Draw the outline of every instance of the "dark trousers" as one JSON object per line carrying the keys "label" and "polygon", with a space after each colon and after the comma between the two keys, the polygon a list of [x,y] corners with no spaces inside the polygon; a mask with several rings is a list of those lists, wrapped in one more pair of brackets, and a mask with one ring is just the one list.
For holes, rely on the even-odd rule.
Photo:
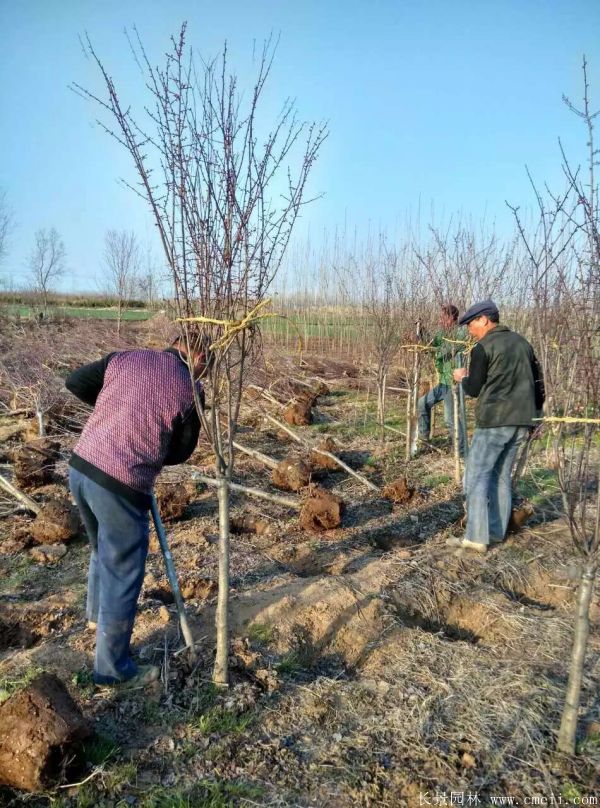
{"label": "dark trousers", "polygon": [[130,642],[136,611],[137,602],[143,581],[145,564],[148,549],[149,519],[148,511],[132,504],[123,497],[107,490],[74,468],[69,469],[70,489],[78,507],[91,545],[91,554],[88,577],[87,619],[97,623],[94,681],[98,684],[109,684],[130,679],[138,669],[130,656]]}

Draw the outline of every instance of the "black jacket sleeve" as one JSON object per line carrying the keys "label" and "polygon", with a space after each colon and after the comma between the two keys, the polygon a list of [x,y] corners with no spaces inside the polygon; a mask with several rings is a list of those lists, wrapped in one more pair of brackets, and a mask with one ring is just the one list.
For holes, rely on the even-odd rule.
{"label": "black jacket sleeve", "polygon": [[468,375],[462,380],[462,384],[464,392],[471,397],[477,398],[487,378],[488,361],[486,353],[483,347],[478,342],[471,352]]}
{"label": "black jacket sleeve", "polygon": [[[164,461],[164,465],[177,465],[188,460],[197,445],[200,429],[200,422],[198,414],[194,405],[182,416],[177,416],[174,423],[171,439],[168,451]],[[200,391],[200,398],[203,409],[205,402],[204,391]]]}
{"label": "black jacket sleeve", "polygon": [[541,414],[545,400],[545,388],[542,370],[540,365],[534,353],[533,355],[531,364],[534,383],[535,403],[536,410]]}
{"label": "black jacket sleeve", "polygon": [[102,358],[102,359],[80,367],[68,375],[65,381],[66,388],[79,399],[90,406],[94,406],[104,383],[104,377],[107,365],[114,354],[114,352]]}

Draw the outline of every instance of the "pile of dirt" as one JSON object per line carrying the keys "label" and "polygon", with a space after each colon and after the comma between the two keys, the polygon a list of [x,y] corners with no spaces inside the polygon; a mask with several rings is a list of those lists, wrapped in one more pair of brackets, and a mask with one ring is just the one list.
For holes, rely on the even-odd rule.
{"label": "pile of dirt", "polygon": [[91,735],[91,730],[63,684],[56,676],[44,673],[35,678],[28,686],[16,693],[0,706],[0,784],[27,791],[42,791],[55,784],[63,777],[66,766],[73,756],[74,746]]}
{"label": "pile of dirt", "polygon": [[56,562],[66,555],[67,549],[64,544],[43,544],[33,547],[29,552],[29,557],[35,562],[43,564],[51,564]]}
{"label": "pile of dirt", "polygon": [[243,515],[238,517],[232,517],[230,521],[231,532],[235,534],[252,533],[259,536],[265,536],[272,535],[274,526],[265,520],[249,515]]}
{"label": "pile of dirt", "polygon": [[410,486],[406,477],[401,477],[386,485],[383,489],[382,493],[385,498],[388,499],[397,504],[403,504],[409,502],[415,494],[415,488]]}
{"label": "pile of dirt", "polygon": [[47,544],[66,543],[78,535],[80,528],[79,514],[76,507],[67,500],[52,500],[43,506],[40,512],[30,527],[30,536],[39,544]]}
{"label": "pile of dirt", "polygon": [[314,403],[314,399],[311,397],[307,398],[301,398],[290,401],[283,411],[283,419],[289,424],[299,426],[310,425],[313,421],[312,407]]}
{"label": "pile of dirt", "polygon": [[518,531],[533,515],[535,511],[533,505],[529,502],[523,502],[517,507],[513,507],[508,526],[508,532],[514,533]]}
{"label": "pile of dirt", "polygon": [[197,497],[197,486],[191,481],[174,483],[165,481],[158,481],[155,487],[155,494],[160,514],[163,520],[175,520],[181,518],[186,508]]}
{"label": "pile of dirt", "polygon": [[[313,450],[310,455],[310,461],[313,471],[341,471],[340,467],[333,459]],[[333,438],[328,436],[322,439],[318,444],[316,448],[334,454],[338,453],[338,447]]]}
{"label": "pile of dirt", "polygon": [[53,477],[56,462],[59,457],[59,442],[43,438],[31,442],[16,450],[13,455],[13,462],[16,486],[25,490],[38,488],[51,482]]}
{"label": "pile of dirt", "polygon": [[312,532],[320,532],[338,527],[341,523],[345,506],[341,497],[314,485],[310,490],[309,494],[302,507],[300,514],[300,524],[303,528]]}
{"label": "pile of dirt", "polygon": [[191,576],[181,581],[180,586],[182,595],[185,599],[206,600],[216,595],[217,589],[217,584],[214,580],[199,576]]}
{"label": "pile of dirt", "polygon": [[275,486],[281,489],[289,491],[298,491],[307,486],[310,481],[310,470],[307,464],[300,458],[289,456],[282,461],[272,472],[272,481]]}
{"label": "pile of dirt", "polygon": [[330,391],[329,387],[323,382],[318,381],[315,385],[295,379],[289,379],[289,385],[294,395],[298,398],[308,398],[312,397],[314,403],[319,396],[327,395]]}

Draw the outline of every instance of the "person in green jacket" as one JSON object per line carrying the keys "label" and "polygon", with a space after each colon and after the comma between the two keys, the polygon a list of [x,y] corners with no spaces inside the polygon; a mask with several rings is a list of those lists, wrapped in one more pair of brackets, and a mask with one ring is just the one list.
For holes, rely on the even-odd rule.
{"label": "person in green jacket", "polygon": [[468,370],[461,368],[453,371],[454,380],[461,384],[466,394],[477,399],[476,410],[476,425],[469,452],[465,475],[465,488],[467,517],[466,537],[447,540],[450,545],[483,552],[491,545],[502,542],[505,538],[512,507],[512,469],[518,448],[533,427],[534,419],[540,417],[545,397],[542,372],[532,347],[527,340],[500,323],[498,308],[492,300],[485,300],[471,306],[460,318],[459,323],[467,325],[470,336],[478,341],[471,352]]}
{"label": "person in green jacket", "polygon": [[[452,374],[455,366],[457,355],[464,347],[459,342],[465,338],[464,329],[460,329],[457,324],[459,313],[457,307],[452,304],[444,304],[441,308],[440,324],[441,328],[427,345],[434,350],[434,362],[437,374],[437,384],[427,393],[419,398],[417,403],[418,425],[418,436],[425,440],[429,438],[432,408],[440,402],[444,402],[444,418],[452,443],[454,439],[454,416],[452,387],[453,383]],[[462,457],[465,453],[465,435],[464,426],[459,416],[459,449]]]}

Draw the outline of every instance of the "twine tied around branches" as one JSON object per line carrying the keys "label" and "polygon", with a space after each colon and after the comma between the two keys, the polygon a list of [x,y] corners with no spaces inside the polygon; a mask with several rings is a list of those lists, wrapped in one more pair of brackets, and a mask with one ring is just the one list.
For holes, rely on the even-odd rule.
{"label": "twine tied around branches", "polygon": [[545,417],[535,418],[531,420],[542,422],[551,423],[572,423],[587,424],[600,425],[600,419],[588,418],[582,418],[571,416],[549,416]]}
{"label": "twine tied around branches", "polygon": [[[191,322],[217,326],[223,330],[222,335],[209,346],[211,351],[222,349],[227,351],[237,334],[263,320],[269,318],[289,319],[284,315],[273,312],[263,311],[267,306],[271,305],[271,299],[265,299],[257,304],[241,318],[236,320],[230,320],[207,317],[201,315],[184,318],[177,318],[177,322]],[[302,339],[300,333],[294,323],[292,323],[298,334],[300,352],[302,349]]]}

